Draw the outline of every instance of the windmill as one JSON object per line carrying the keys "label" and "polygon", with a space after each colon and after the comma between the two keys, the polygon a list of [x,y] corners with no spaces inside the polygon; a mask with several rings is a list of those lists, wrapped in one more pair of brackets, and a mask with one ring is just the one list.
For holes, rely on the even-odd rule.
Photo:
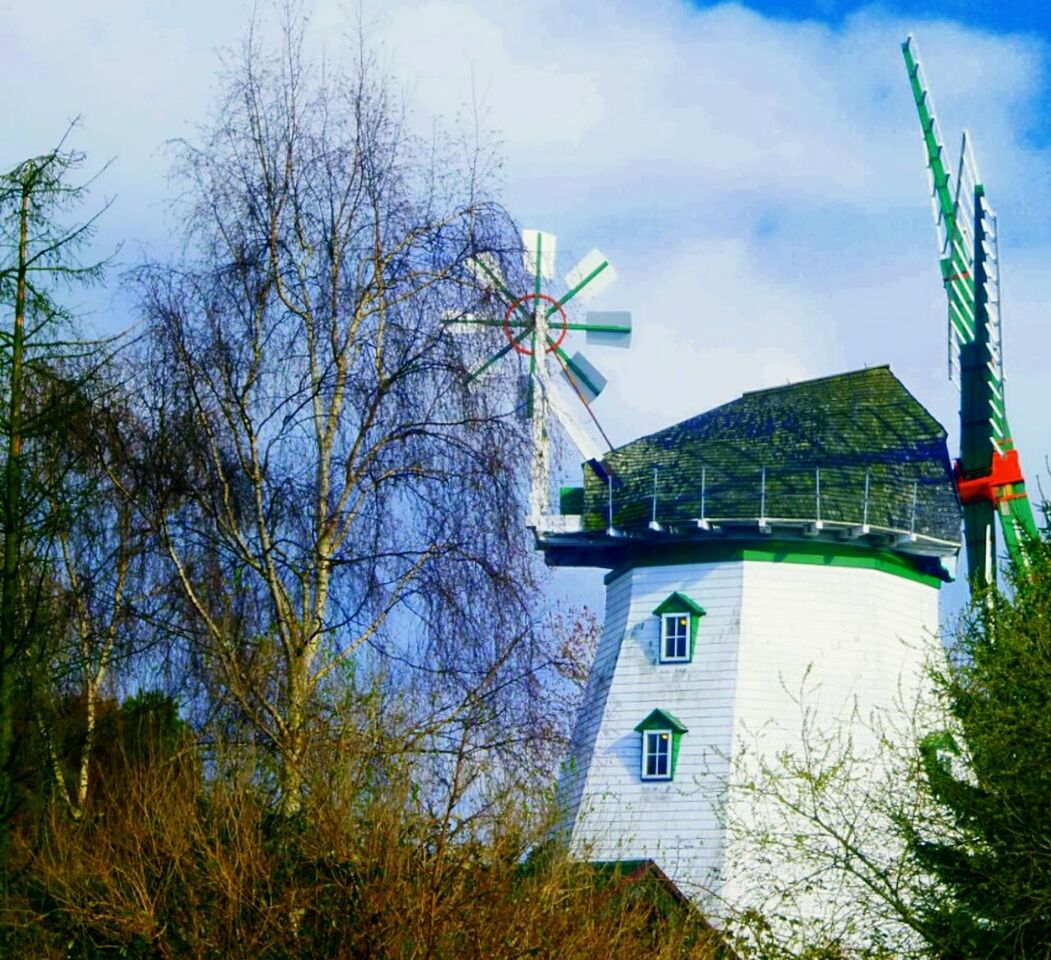
{"label": "windmill", "polygon": [[[809,890],[810,880],[797,862],[752,858],[732,823],[754,837],[780,815],[775,800],[755,796],[750,777],[758,758],[772,770],[787,751],[800,757],[808,735],[833,744],[843,735],[859,750],[876,749],[873,710],[918,696],[939,624],[938,593],[960,548],[961,514],[943,428],[886,367],[873,367],[748,393],[596,456],[587,450],[578,488],[561,499],[559,519],[546,517],[546,424],[549,412],[561,418],[547,366],[556,364],[585,408],[602,382],[580,355],[567,356],[562,342],[572,331],[587,331],[589,341],[628,338],[630,321],[608,314],[588,314],[582,324],[568,319],[564,306],[609,278],[606,259],[594,251],[571,272],[563,295],[548,298],[542,283],[554,275],[554,237],[526,230],[523,241],[531,288],[516,297],[490,258],[477,258],[474,272],[502,305],[503,316],[452,318],[453,330],[501,329],[504,343],[470,375],[475,380],[515,351],[530,362],[525,406],[532,417],[535,445],[532,508],[535,542],[548,567],[604,569],[605,617],[558,787],[567,845],[575,855],[628,870],[652,861],[714,921],[754,902],[756,872],[773,870],[794,889]],[[687,396],[705,373],[696,368],[676,386]],[[826,905],[811,902],[801,895],[800,910],[820,916]],[[852,906],[845,899],[834,907],[845,915]],[[900,637],[926,639],[902,645]]]}
{"label": "windmill", "polygon": [[[598,469],[584,466],[575,528],[538,530],[536,539],[549,567],[603,568],[606,595],[604,623],[559,786],[569,847],[581,857],[625,866],[651,860],[714,921],[754,902],[756,876],[773,869],[792,889],[809,890],[807,872],[794,862],[753,861],[732,824],[745,825],[744,835],[760,836],[780,814],[776,801],[756,795],[748,771],[759,756],[772,771],[787,752],[800,757],[807,744],[849,735],[852,750],[874,749],[872,711],[919,695],[930,644],[937,643],[939,587],[949,578],[944,563],[959,552],[960,513],[943,429],[886,366],[869,368],[749,393],[607,452]],[[826,906],[800,897],[798,909],[818,917]]]}
{"label": "windmill", "polygon": [[[476,279],[505,307],[502,317],[459,316],[446,318],[447,329],[458,334],[500,328],[507,342],[467,376],[470,383],[479,380],[512,351],[529,359],[522,406],[531,423],[533,456],[530,497],[530,525],[536,527],[549,512],[550,458],[548,424],[552,413],[559,421],[585,460],[599,460],[610,445],[590,406],[606,385],[606,380],[580,351],[570,356],[563,345],[570,332],[585,332],[589,343],[625,347],[630,344],[631,317],[628,311],[588,311],[582,321],[572,319],[565,308],[570,301],[585,302],[595,298],[615,280],[616,274],[608,260],[597,248],[590,251],[566,274],[566,290],[556,297],[544,291],[545,283],[555,277],[556,236],[534,229],[522,230],[524,268],[529,279],[529,290],[516,295],[507,283],[495,257],[484,253],[469,262]],[[586,412],[606,445],[600,445],[581,421],[579,414],[559,393],[551,377],[549,366],[554,360],[572,394]]]}
{"label": "windmill", "polygon": [[998,514],[1007,552],[1014,563],[1026,564],[1024,544],[1039,535],[1006,415],[1001,334],[1000,273],[996,214],[989,203],[975,163],[968,133],[964,133],[955,178],[945,161],[945,151],[931,96],[911,35],[901,46],[920,119],[938,238],[941,273],[948,300],[949,375],[960,387],[960,455],[956,463],[956,486],[963,507],[966,550],[970,581],[978,589],[996,583],[996,540],[994,514]]}
{"label": "windmill", "polygon": [[[872,367],[748,393],[606,452],[582,469],[580,486],[560,506],[568,523],[536,526],[536,545],[549,567],[605,569],[606,615],[559,784],[568,849],[605,867],[653,862],[714,921],[755,903],[764,875],[800,894],[794,902],[803,917],[850,913],[850,890],[834,894],[831,908],[797,859],[750,849],[743,837],[760,835],[783,814],[778,801],[754,791],[756,762],[771,770],[812,743],[849,743],[862,754],[880,747],[872,712],[919,696],[926,681],[926,663],[938,642],[939,592],[960,549],[961,513],[957,487],[991,483],[1006,509],[1017,509],[1020,475],[1002,490],[1003,465],[1017,462],[998,398],[1002,398],[996,292],[995,226],[980,189],[971,201],[954,195],[943,170],[936,175],[951,217],[946,270],[967,403],[985,418],[988,469],[977,474],[969,451],[955,483],[943,428],[887,367]],[[503,319],[472,319],[467,328],[501,325],[507,342],[471,376],[478,376],[514,349],[527,354],[534,371],[534,419],[545,396],[545,362],[553,356],[577,390],[587,386],[561,350],[564,331],[619,326],[589,314],[584,325],[570,324],[560,307],[597,276],[601,261],[585,261],[570,278],[568,294],[550,303],[541,297],[540,281],[553,273],[546,236],[528,231],[524,238],[535,289],[523,299],[512,295],[489,260],[476,267],[506,305]],[[958,205],[977,203],[978,242],[960,237]],[[679,386],[686,393],[704,373],[698,369]]]}

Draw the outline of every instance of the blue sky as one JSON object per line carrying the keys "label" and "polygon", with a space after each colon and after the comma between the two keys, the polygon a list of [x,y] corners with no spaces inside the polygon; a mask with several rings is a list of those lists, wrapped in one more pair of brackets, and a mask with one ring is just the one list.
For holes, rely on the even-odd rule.
{"label": "blue sky", "polygon": [[[1051,423],[1045,414],[1051,270],[1051,122],[1048,107],[1049,32],[1040,4],[765,3],[704,5],[677,0],[532,0],[365,0],[362,13],[371,40],[395,74],[419,130],[429,130],[435,117],[452,128],[477,111],[503,153],[502,197],[521,223],[559,234],[561,273],[594,245],[612,258],[620,277],[595,307],[632,310],[636,333],[631,351],[589,351],[611,383],[595,408],[615,442],[624,442],[753,389],[886,362],[954,435],[958,396],[945,377],[945,315],[918,128],[899,49],[906,32],[916,34],[951,152],[968,125],[988,190],[1001,216],[1008,410],[1028,475],[1035,482],[1051,449]],[[0,1],[7,37],[0,82],[8,92],[0,158],[5,166],[53,144],[72,115],[84,117],[76,141],[96,162],[116,158],[98,192],[116,196],[99,248],[124,240],[123,263],[170,242],[164,141],[191,133],[210,111],[220,48],[237,45],[251,6],[240,0],[107,0],[88,5],[72,0]],[[355,17],[340,3],[315,0],[311,44],[328,57],[341,57]],[[120,297],[94,305],[101,324],[127,315]]]}
{"label": "blue sky", "polygon": [[748,4],[753,9],[768,16],[790,20],[811,19],[837,25],[851,14],[862,8],[881,11],[889,17],[914,17],[920,20],[944,19],[954,21],[994,33],[1029,31],[1036,33],[1048,32],[1047,11],[1037,3],[1015,2],[992,5],[986,0],[940,0],[924,3],[895,3],[863,4],[833,0],[819,0],[815,2],[767,2]]}
{"label": "blue sky", "polygon": [[[938,0],[934,2],[886,2],[873,4],[827,0],[815,2],[796,2],[792,0],[764,0],[746,5],[765,16],[787,22],[810,20],[840,28],[857,12],[866,11],[892,21],[920,23],[935,21],[957,24],[990,36],[1027,35],[1046,42],[1051,36],[1051,11],[1043,3],[1014,0],[995,4],[985,0]],[[1046,143],[1051,135],[1051,114],[1041,109],[1029,116],[1022,133],[1035,142]],[[694,4],[702,8],[708,4]]]}
{"label": "blue sky", "polygon": [[836,0],[819,0],[812,2],[775,1],[763,0],[748,5],[753,9],[768,16],[794,20],[811,19],[832,23],[836,23],[860,8],[879,10],[891,16],[911,15],[924,19],[944,18],[994,31],[1040,30],[1046,28],[1045,18],[1037,5],[1024,3],[1002,4],[993,12],[987,0],[938,0],[924,3],[906,2],[859,3]]}

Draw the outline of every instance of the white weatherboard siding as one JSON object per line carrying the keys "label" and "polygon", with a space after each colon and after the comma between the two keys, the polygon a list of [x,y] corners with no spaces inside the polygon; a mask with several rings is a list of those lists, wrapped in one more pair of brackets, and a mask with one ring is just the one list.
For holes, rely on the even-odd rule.
{"label": "white weatherboard siding", "polygon": [[[938,642],[938,589],[890,573],[865,569],[751,562],[745,564],[745,611],[742,619],[737,706],[734,719],[734,778],[753,775],[757,765],[740,761],[743,751],[757,751],[769,766],[781,749],[802,756],[804,710],[809,714],[807,738],[816,754],[830,738],[848,732],[856,755],[872,761],[877,752],[872,720],[885,711],[893,727],[916,700],[924,683],[926,659]],[[812,867],[787,861],[753,870],[748,864],[750,842],[745,829],[743,840],[730,845],[720,895],[730,907],[759,905],[768,894],[760,885],[774,876],[782,889]],[[791,819],[771,801],[765,810],[743,792],[736,792],[730,782],[728,820],[741,828],[753,824],[756,831],[784,830]],[[789,892],[804,916],[813,918],[843,912],[849,892],[845,887],[840,894]],[[880,770],[857,769],[857,777],[879,776]]]}
{"label": "white weatherboard siding", "polygon": [[[725,781],[731,740],[742,601],[742,563],[715,563],[635,568],[608,585],[605,627],[577,728],[580,753],[575,753],[577,795],[573,840],[579,851],[596,860],[652,858],[686,891],[693,894],[719,862],[723,834],[715,810]],[[689,731],[682,737],[674,779],[670,782],[642,782],[640,775],[640,736],[634,729],[656,706],[675,715]],[[696,599],[707,611],[700,621],[693,662],[685,664],[658,664],[659,623],[652,611],[675,590]]]}
{"label": "white weatherboard siding", "polygon": [[[937,627],[937,588],[873,569],[758,561],[728,561],[634,568],[608,584],[605,625],[576,729],[573,756],[563,784],[577,852],[594,860],[652,858],[689,895],[699,898],[716,914],[721,899],[732,905],[748,886],[725,856],[724,803],[738,816],[750,813],[733,808],[735,793],[725,791],[733,762],[743,746],[768,754],[801,743],[801,715],[798,694],[805,681],[806,703],[826,725],[851,724],[851,716],[867,718],[873,708],[893,706],[903,682],[908,694],[917,684],[925,651]],[[640,736],[633,728],[656,707],[675,715],[685,726],[673,782],[643,782],[640,777]],[[652,611],[673,591],[683,592],[703,607],[692,663],[659,664],[659,623]]]}

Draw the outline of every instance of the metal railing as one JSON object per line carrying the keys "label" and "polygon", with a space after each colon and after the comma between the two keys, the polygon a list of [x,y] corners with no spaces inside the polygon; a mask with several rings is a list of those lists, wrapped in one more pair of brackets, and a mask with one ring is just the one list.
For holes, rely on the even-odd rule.
{"label": "metal railing", "polygon": [[649,490],[643,493],[638,482],[620,487],[612,476],[606,480],[602,508],[594,485],[585,498],[584,525],[587,530],[604,528],[610,535],[647,529],[656,532],[693,526],[702,530],[747,525],[766,533],[774,526],[793,526],[813,534],[826,529],[839,529],[855,535],[879,533],[953,547],[959,542],[945,535],[959,524],[959,506],[943,475],[920,479],[890,467],[816,467],[805,471],[761,466],[752,485],[742,483],[739,473],[721,478],[717,470],[701,467],[698,487],[688,490],[662,488],[660,469],[654,466]]}

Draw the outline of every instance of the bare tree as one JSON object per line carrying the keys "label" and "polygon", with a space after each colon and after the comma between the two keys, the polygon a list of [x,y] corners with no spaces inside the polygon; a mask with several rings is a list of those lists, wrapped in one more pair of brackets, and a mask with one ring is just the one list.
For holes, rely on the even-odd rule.
{"label": "bare tree", "polygon": [[326,691],[369,662],[425,667],[446,693],[429,701],[434,716],[452,717],[485,690],[490,699],[520,687],[539,661],[524,595],[531,590],[531,563],[516,509],[524,457],[520,431],[493,412],[493,394],[470,395],[465,386],[463,346],[445,334],[442,317],[466,312],[480,295],[470,282],[469,257],[514,246],[510,220],[482,194],[483,154],[460,155],[414,139],[375,64],[362,53],[348,72],[311,70],[302,53],[302,22],[288,18],[276,53],[250,35],[237,64],[225,75],[218,116],[197,145],[179,144],[187,250],[181,264],[148,264],[136,276],[150,326],[144,408],[138,423],[139,482],[127,491],[154,526],[176,577],[194,641],[227,696],[273,753],[284,813],[299,809],[308,739]]}
{"label": "bare tree", "polygon": [[99,707],[114,677],[112,672],[136,650],[135,638],[149,625],[140,622],[146,610],[145,595],[149,588],[151,568],[145,561],[153,545],[135,514],[132,505],[112,483],[103,465],[113,468],[119,458],[110,447],[117,440],[113,414],[104,395],[85,408],[64,440],[71,446],[78,465],[61,484],[47,485],[48,509],[53,516],[62,515],[70,498],[80,506],[54,529],[49,579],[56,616],[46,650],[41,651],[38,687],[33,708],[57,795],[75,821],[83,818],[88,800]]}

